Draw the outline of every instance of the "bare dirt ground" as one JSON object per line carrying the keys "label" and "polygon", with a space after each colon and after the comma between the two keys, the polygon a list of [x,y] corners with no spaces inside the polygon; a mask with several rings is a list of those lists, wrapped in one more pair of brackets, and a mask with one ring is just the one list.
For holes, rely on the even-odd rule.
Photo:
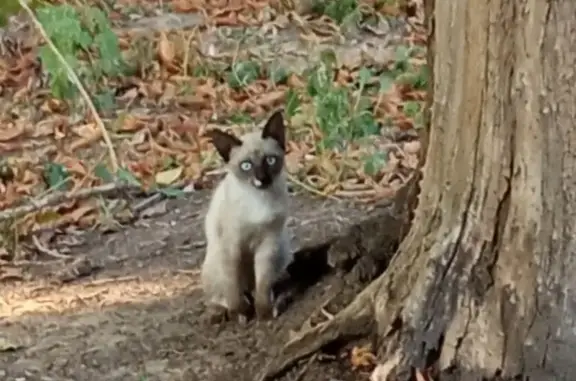
{"label": "bare dirt ground", "polygon": [[[136,224],[111,234],[80,233],[63,237],[60,248],[70,248],[69,259],[50,259],[40,264],[20,265],[25,267],[23,280],[10,280],[10,268],[4,267],[0,306],[0,380],[124,380],[253,380],[289,337],[291,330],[297,330],[322,303],[336,293],[342,285],[337,276],[327,276],[300,296],[276,321],[266,323],[251,321],[245,329],[231,322],[214,325],[202,319],[204,311],[198,280],[198,269],[204,254],[202,223],[208,192],[199,191],[182,200],[171,200],[166,206],[165,214],[140,221]],[[294,247],[298,248],[337,234],[351,224],[365,217],[367,212],[352,205],[299,195],[294,197],[292,226]],[[352,380],[367,379],[366,375],[351,371],[350,361],[345,353],[341,352],[325,361],[316,360],[294,369],[283,376],[285,380]]]}

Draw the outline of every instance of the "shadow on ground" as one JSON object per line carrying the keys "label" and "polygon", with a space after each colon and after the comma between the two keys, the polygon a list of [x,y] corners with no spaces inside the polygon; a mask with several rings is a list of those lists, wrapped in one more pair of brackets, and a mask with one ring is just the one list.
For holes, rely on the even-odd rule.
{"label": "shadow on ground", "polygon": [[[210,324],[203,319],[204,311],[198,280],[198,267],[203,255],[202,221],[208,195],[200,192],[187,200],[172,201],[166,206],[167,213],[109,235],[90,233],[83,235],[79,246],[73,247],[69,255],[73,258],[82,258],[95,271],[65,283],[56,275],[69,264],[64,261],[49,261],[27,267],[29,281],[4,283],[1,294],[0,323],[0,378],[7,380],[80,380],[84,381],[155,380],[252,380],[288,339],[291,331],[299,329],[310,315],[343,287],[337,276],[327,276],[304,293],[275,322],[251,322],[245,329],[234,323]],[[295,248],[311,245],[337,235],[345,228],[363,218],[367,213],[356,207],[332,201],[321,201],[302,196],[294,197],[294,217],[291,222]],[[284,376],[284,380],[357,380],[360,375],[350,373],[349,360],[337,357],[326,363],[315,361],[302,369],[296,368]]]}

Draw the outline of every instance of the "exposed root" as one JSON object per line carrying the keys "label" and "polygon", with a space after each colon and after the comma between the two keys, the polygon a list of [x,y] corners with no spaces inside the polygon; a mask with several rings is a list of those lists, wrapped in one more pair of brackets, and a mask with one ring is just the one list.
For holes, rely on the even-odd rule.
{"label": "exposed root", "polygon": [[352,303],[334,316],[334,318],[316,326],[305,330],[292,339],[283,347],[278,356],[268,363],[262,374],[257,377],[257,381],[270,381],[285,371],[299,360],[319,350],[325,346],[339,340],[344,340],[367,335],[371,333],[375,325],[373,297],[381,282],[375,281],[360,294],[356,298]]}

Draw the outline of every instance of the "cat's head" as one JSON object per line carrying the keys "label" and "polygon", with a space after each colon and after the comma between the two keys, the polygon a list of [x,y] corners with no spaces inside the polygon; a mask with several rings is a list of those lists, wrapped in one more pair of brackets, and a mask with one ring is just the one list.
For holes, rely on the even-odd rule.
{"label": "cat's head", "polygon": [[268,119],[261,131],[251,132],[239,138],[220,130],[212,130],[206,133],[211,139],[214,146],[226,164],[230,173],[239,180],[260,189],[265,189],[271,186],[283,171],[285,151],[285,126],[281,110],[278,110]]}

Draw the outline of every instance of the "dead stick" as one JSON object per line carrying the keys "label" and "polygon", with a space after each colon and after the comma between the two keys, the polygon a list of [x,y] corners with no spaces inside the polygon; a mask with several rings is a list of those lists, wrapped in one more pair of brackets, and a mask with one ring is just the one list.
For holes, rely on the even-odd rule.
{"label": "dead stick", "polygon": [[[70,192],[64,191],[56,192],[48,194],[44,197],[30,200],[27,204],[0,211],[0,222],[5,220],[18,218],[24,215],[44,208],[50,206],[54,206],[68,201],[85,199],[97,195],[103,196],[111,193],[130,190],[139,191],[144,191],[140,186],[115,182],[117,183],[110,183],[90,188],[75,190]],[[160,197],[155,197],[156,192],[161,192],[161,189],[154,189],[144,192],[148,194],[153,194],[153,201],[157,201]],[[171,186],[179,189],[185,185],[187,181],[180,181]],[[144,207],[150,206],[150,201],[149,199]],[[139,206],[142,210],[143,206],[139,202]]]}
{"label": "dead stick", "polygon": [[112,142],[104,124],[97,111],[87,92],[79,78],[47,34],[44,28],[31,9],[26,2],[26,0],[18,0],[19,3],[29,16],[40,33],[50,48],[64,67],[69,77],[72,81],[76,85],[87,104],[101,132],[103,138],[108,149],[113,173],[116,173],[118,169],[118,161]]}
{"label": "dead stick", "polygon": [[97,195],[104,195],[118,191],[130,189],[139,189],[141,188],[132,185],[116,183],[109,183],[100,186],[79,190],[76,192],[55,192],[37,200],[32,200],[27,204],[5,210],[0,212],[0,221],[17,218],[29,213],[39,210],[46,207],[56,205],[68,201],[88,198]]}

